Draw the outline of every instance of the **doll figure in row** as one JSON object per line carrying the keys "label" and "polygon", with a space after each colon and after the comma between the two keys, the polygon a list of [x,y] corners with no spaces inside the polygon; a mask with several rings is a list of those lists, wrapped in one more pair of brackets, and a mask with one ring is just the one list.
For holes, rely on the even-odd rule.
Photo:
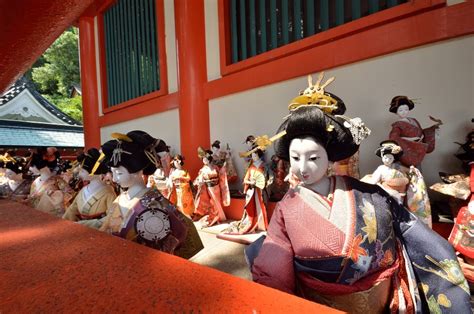
{"label": "doll figure in row", "polygon": [[295,99],[290,106],[290,115],[279,128],[280,134],[285,134],[276,142],[275,151],[278,156],[290,161],[290,173],[299,179],[276,206],[266,236],[262,237],[247,248],[246,252],[254,281],[320,303],[351,313],[420,312],[435,312],[470,313],[469,290],[451,245],[429,228],[408,210],[401,205],[379,186],[365,183],[348,176],[327,176],[328,163],[348,158],[357,151],[361,142],[368,134],[367,128],[355,119],[344,116],[345,105],[340,98],[324,90],[320,83],[322,77],[312,89],[315,94],[303,99]]}
{"label": "doll figure in row", "polygon": [[266,207],[268,197],[267,186],[271,184],[270,173],[264,162],[264,151],[258,148],[252,150],[251,156],[252,160],[247,170],[243,181],[244,185],[244,192],[246,196],[243,215],[240,221],[232,223],[225,232],[229,234],[245,234],[257,231],[267,231],[268,221]]}
{"label": "doll figure in row", "polygon": [[407,117],[410,110],[414,109],[415,105],[413,101],[406,96],[396,96],[391,100],[389,111],[398,115],[399,119],[398,121],[392,124],[392,128],[389,135],[389,139],[395,141],[401,146],[404,152],[400,159],[400,162],[407,167],[414,166],[419,168],[426,154],[430,153],[435,149],[436,133],[442,123],[441,121],[430,116],[430,119],[436,122],[433,126],[423,129],[418,121],[415,118]]}
{"label": "doll figure in row", "polygon": [[238,178],[232,158],[231,150],[228,144],[225,151],[221,149],[221,144],[219,140],[215,140],[211,146],[211,149],[213,153],[212,158],[213,156],[213,163],[219,167],[225,166],[228,184],[229,183],[235,182]]}
{"label": "doll figure in row", "polygon": [[230,205],[230,196],[225,166],[220,168],[213,164],[213,155],[212,151],[203,149],[199,147],[198,150],[198,157],[203,161],[203,166],[199,171],[198,175],[193,183],[197,188],[197,192],[195,198],[195,217],[200,218],[201,226],[204,227],[209,227],[217,223],[224,222],[226,218],[223,207]]}
{"label": "doll figure in row", "polygon": [[74,195],[74,191],[70,187],[63,179],[52,171],[57,165],[57,160],[50,157],[46,149],[38,149],[37,152],[32,153],[29,164],[30,166],[30,172],[38,176],[32,183],[28,200],[30,206],[44,212],[49,213],[58,217],[62,217],[67,207],[70,203]]}
{"label": "doll figure in row", "polygon": [[169,199],[171,191],[170,190],[167,181],[168,183],[168,178],[165,174],[165,172],[162,165],[160,160],[160,162],[157,166],[157,168],[153,174],[148,176],[148,180],[147,187],[150,188],[156,188],[165,198]]}
{"label": "doll figure in row", "polygon": [[180,155],[176,155],[172,160],[172,168],[167,183],[170,194],[169,200],[176,206],[178,210],[184,214],[189,217],[193,214],[195,209],[193,193],[191,187],[191,179],[188,171],[183,169],[184,161],[184,157]]}
{"label": "doll figure in row", "polygon": [[202,242],[192,221],[180,212],[165,198],[157,190],[147,188],[143,179],[143,175],[151,175],[156,169],[159,159],[157,148],[160,140],[154,138],[144,131],[132,131],[126,134],[113,133],[114,139],[103,144],[102,151],[105,156],[104,160],[111,168],[113,175],[113,180],[122,187],[123,191],[114,201],[108,211],[99,230],[152,247],[159,250],[185,258],[190,258],[203,248]]}
{"label": "doll figure in row", "polygon": [[103,164],[99,163],[97,168],[93,169],[100,156],[100,152],[96,148],[92,148],[78,156],[77,160],[79,164],[78,177],[83,181],[89,182],[78,193],[71,205],[67,208],[63,218],[68,220],[77,222],[95,229],[99,228],[101,224],[101,220],[106,214],[107,209],[110,208],[116,197],[115,191],[112,186],[106,184],[102,179],[102,175],[105,175],[108,171],[107,167]]}
{"label": "doll figure in row", "polygon": [[362,181],[374,184],[379,184],[395,199],[401,204],[405,206],[429,226],[432,227],[431,216],[431,208],[428,196],[427,188],[421,173],[416,167],[412,166],[408,168],[400,164],[399,161],[404,152],[401,147],[394,141],[388,140],[380,143],[380,147],[376,151],[376,155],[382,159],[383,164],[378,167],[373,174],[362,179]]}
{"label": "doll figure in row", "polygon": [[6,154],[0,157],[2,161],[5,173],[6,181],[0,185],[0,198],[4,198],[19,201],[23,200],[27,198],[30,192],[31,184],[31,180],[23,178],[23,174],[26,169],[26,159],[19,157],[12,157]]}

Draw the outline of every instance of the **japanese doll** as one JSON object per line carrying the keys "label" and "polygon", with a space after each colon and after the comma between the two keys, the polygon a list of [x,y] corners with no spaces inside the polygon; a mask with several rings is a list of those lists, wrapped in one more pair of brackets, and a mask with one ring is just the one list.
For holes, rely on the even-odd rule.
{"label": "japanese doll", "polygon": [[30,166],[29,170],[35,175],[38,175],[31,185],[28,201],[29,205],[39,210],[53,215],[61,218],[72,200],[75,194],[68,184],[59,176],[54,174],[51,169],[57,168],[57,159],[54,159],[49,156],[46,150],[42,149],[38,149],[37,152],[32,153],[29,164]]}
{"label": "japanese doll", "polygon": [[190,182],[191,180],[188,171],[183,169],[184,161],[184,157],[180,155],[176,155],[172,160],[172,169],[168,181],[170,192],[170,200],[177,208],[180,211],[184,214],[190,217],[194,212],[195,208],[193,195]]}
{"label": "japanese doll", "polygon": [[156,148],[159,141],[143,131],[132,131],[126,134],[113,133],[113,139],[102,145],[102,151],[105,155],[104,162],[111,167],[114,181],[125,189],[114,201],[108,211],[99,230],[172,254],[185,258],[190,258],[203,248],[202,242],[192,221],[180,212],[160,193],[156,190],[147,188],[143,180],[143,175],[148,175],[154,172],[158,163]]}
{"label": "japanese doll", "polygon": [[95,166],[100,157],[99,149],[91,148],[86,152],[79,155],[77,159],[79,165],[78,176],[81,180],[90,182],[79,191],[74,200],[63,215],[63,219],[71,220],[98,230],[102,223],[101,221],[105,216],[107,211],[111,206],[116,197],[113,187],[107,184],[102,180],[102,176],[108,172],[107,167],[101,163],[94,169]]}
{"label": "japanese doll", "polygon": [[5,173],[7,180],[0,185],[0,198],[4,198],[19,201],[23,200],[27,198],[30,192],[31,184],[31,180],[23,178],[23,174],[26,169],[26,162],[24,158],[18,157],[12,157],[7,154],[3,155],[5,156],[0,156],[2,160]]}
{"label": "japanese doll", "polygon": [[198,175],[193,183],[197,188],[197,192],[195,198],[195,219],[201,218],[200,221],[202,227],[209,227],[226,220],[226,216],[223,207],[230,205],[230,195],[225,167],[220,168],[213,164],[213,155],[212,151],[199,148],[198,151],[198,155],[201,159],[203,163],[203,167],[199,171]]}
{"label": "japanese doll", "polygon": [[148,176],[148,180],[147,187],[150,188],[156,188],[164,197],[169,199],[171,191],[170,190],[167,181],[168,183],[168,178],[165,174],[165,172],[161,164],[156,167],[157,168],[153,174]]}
{"label": "japanese doll", "polygon": [[247,170],[244,179],[244,192],[246,196],[243,215],[240,221],[232,223],[225,233],[232,234],[242,234],[251,233],[257,231],[266,231],[268,224],[266,205],[268,198],[267,185],[271,184],[270,173],[265,164],[264,159],[264,152],[262,149],[256,148],[250,154],[252,161]]}
{"label": "japanese doll", "polygon": [[325,92],[321,77],[315,85],[309,79],[309,87],[304,94],[294,99],[290,105],[290,114],[280,127],[279,132],[285,134],[276,142],[275,151],[278,156],[290,162],[290,173],[298,180],[291,180],[291,188],[275,209],[267,231],[267,237],[262,237],[247,248],[246,252],[254,281],[320,303],[351,313],[420,312],[435,312],[470,313],[469,289],[451,245],[430,229],[408,210],[377,185],[368,184],[347,176],[336,176],[328,177],[326,173],[329,163],[347,158],[357,151],[360,143],[369,133],[362,121],[343,116],[346,107],[342,100],[332,93]]}
{"label": "japanese doll", "polygon": [[435,149],[436,131],[442,123],[440,120],[431,117],[429,118],[437,123],[428,128],[423,129],[418,121],[414,118],[408,117],[409,111],[413,109],[415,105],[413,101],[406,96],[396,96],[391,100],[389,111],[398,115],[399,120],[392,124],[392,128],[389,135],[389,139],[398,143],[402,148],[404,152],[399,161],[404,165],[408,167],[412,166],[419,167],[426,154],[430,153]]}
{"label": "japanese doll", "polygon": [[211,145],[211,149],[213,153],[213,163],[219,167],[223,167],[224,166],[226,170],[227,180],[230,183],[235,182],[238,178],[232,158],[231,150],[228,144],[225,151],[221,149],[221,142],[217,140]]}
{"label": "japanese doll", "polygon": [[380,147],[376,151],[376,155],[382,159],[383,164],[376,169],[373,174],[362,178],[362,181],[373,184],[379,184],[383,188],[395,199],[401,204],[408,208],[424,222],[431,227],[431,207],[425,182],[421,173],[416,167],[412,166],[408,168],[398,163],[404,152],[401,147],[394,141],[388,140],[380,143]]}

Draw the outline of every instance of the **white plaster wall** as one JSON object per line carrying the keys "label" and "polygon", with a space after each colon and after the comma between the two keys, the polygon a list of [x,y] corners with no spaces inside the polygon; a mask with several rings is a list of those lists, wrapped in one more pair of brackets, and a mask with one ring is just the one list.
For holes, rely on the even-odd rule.
{"label": "white plaster wall", "polygon": [[163,139],[171,148],[171,153],[179,153],[180,149],[180,140],[179,119],[178,110],[175,109],[141,118],[104,127],[101,128],[101,144],[111,139],[110,135],[115,132],[123,133],[127,133],[134,130],[142,130],[157,138]]}
{"label": "white plaster wall", "polygon": [[[391,123],[398,117],[388,111],[388,105],[392,97],[398,95],[406,95],[412,98],[420,98],[419,103],[410,114],[419,120],[423,127],[431,125],[428,115],[442,119],[444,123],[435,151],[427,156],[423,163],[423,172],[429,185],[439,180],[438,171],[455,172],[460,171],[460,163],[453,155],[458,147],[453,141],[462,142],[472,126],[470,119],[474,117],[474,95],[473,91],[474,57],[474,36],[450,40],[404,51],[325,71],[327,77],[335,76],[337,80],[326,89],[343,98],[348,107],[347,114],[352,117],[360,116],[372,130],[372,135],[361,144],[360,170],[362,175],[372,172],[381,162],[374,152],[380,142],[388,137]],[[234,150],[234,159],[241,178],[244,166],[242,159],[237,157],[237,152],[245,149],[243,141],[247,135],[274,134],[287,112],[288,102],[307,86],[306,76],[216,99],[210,101],[211,140],[218,139],[225,143],[229,143]]]}
{"label": "white plaster wall", "polygon": [[178,91],[177,74],[177,62],[175,32],[174,0],[165,0],[164,3],[165,27],[165,37],[166,55],[168,78],[168,86],[169,94]]}
{"label": "white plaster wall", "polygon": [[205,30],[206,46],[207,76],[209,81],[216,79],[221,77],[220,70],[220,61],[219,38],[219,32],[218,9],[218,4],[217,0],[205,0]]}

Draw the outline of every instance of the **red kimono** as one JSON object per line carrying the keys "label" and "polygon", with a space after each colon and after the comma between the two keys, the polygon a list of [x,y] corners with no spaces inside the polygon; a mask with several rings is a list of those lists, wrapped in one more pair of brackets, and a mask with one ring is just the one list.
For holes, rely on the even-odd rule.
{"label": "red kimono", "polygon": [[[406,166],[418,166],[422,161],[425,155],[432,152],[435,147],[435,131],[438,126],[432,126],[423,130],[417,120],[413,118],[406,118],[409,120],[407,121],[400,120],[392,124],[392,129],[389,135],[389,139],[397,142],[403,148],[403,154],[400,159],[400,162]],[[414,141],[405,138],[420,137],[421,139]]]}

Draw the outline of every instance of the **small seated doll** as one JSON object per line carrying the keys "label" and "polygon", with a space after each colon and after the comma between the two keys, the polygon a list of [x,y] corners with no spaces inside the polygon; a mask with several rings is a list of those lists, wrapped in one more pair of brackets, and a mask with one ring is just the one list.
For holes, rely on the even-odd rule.
{"label": "small seated doll", "polygon": [[72,221],[97,229],[102,225],[101,220],[106,214],[107,209],[110,208],[116,197],[114,189],[109,185],[105,184],[101,178],[108,170],[104,164],[99,163],[97,168],[93,169],[100,156],[100,152],[95,148],[91,148],[87,152],[83,153],[76,158],[79,165],[79,171],[78,176],[81,180],[90,182],[79,191],[71,205],[67,208],[63,218]]}
{"label": "small seated doll", "polygon": [[32,183],[28,200],[29,205],[39,210],[53,215],[58,217],[62,217],[74,194],[74,192],[64,180],[59,176],[54,174],[51,169],[57,168],[57,158],[51,159],[47,154],[47,150],[40,148],[35,152],[31,154],[30,161],[30,166],[29,170],[35,175],[40,175]]}
{"label": "small seated doll", "polygon": [[232,158],[231,150],[228,144],[227,148],[224,152],[221,148],[221,144],[219,140],[215,140],[211,146],[211,149],[213,153],[213,163],[219,167],[225,166],[227,177],[228,184],[229,183],[235,182],[238,178]]}
{"label": "small seated doll", "polygon": [[230,205],[230,196],[225,168],[220,168],[212,163],[213,162],[212,151],[203,149],[199,147],[198,150],[198,156],[202,159],[203,165],[193,183],[197,188],[197,192],[195,198],[195,217],[197,218],[202,217],[201,222],[201,227],[208,227],[226,220],[225,212],[222,207]]}
{"label": "small seated doll", "polygon": [[123,191],[114,201],[107,213],[99,230],[172,254],[185,258],[190,258],[203,248],[200,238],[192,221],[180,212],[165,198],[157,190],[147,188],[143,180],[143,175],[149,175],[155,171],[159,156],[156,150],[159,141],[143,131],[132,131],[126,134],[113,133],[113,139],[102,145],[102,151],[105,156],[104,161],[111,167],[114,182],[120,185]]}
{"label": "small seated doll", "polygon": [[26,199],[30,192],[31,184],[31,180],[23,178],[23,174],[26,169],[26,163],[25,159],[20,157],[2,156],[4,159],[5,177],[9,180],[0,185],[0,198],[4,198],[16,201],[20,201]]}
{"label": "small seated doll", "polygon": [[362,181],[373,184],[379,184],[393,197],[402,205],[405,201],[406,193],[409,180],[407,175],[408,169],[404,167],[398,162],[403,154],[403,150],[396,142],[389,140],[380,143],[380,147],[376,151],[376,155],[382,159],[383,164],[379,166],[371,176],[371,177]]}
{"label": "small seated doll", "polygon": [[294,99],[290,105],[290,114],[279,128],[280,134],[285,134],[276,142],[275,151],[278,156],[290,162],[290,173],[298,179],[275,209],[267,231],[267,237],[262,237],[247,248],[246,253],[251,269],[253,280],[264,285],[351,313],[424,312],[435,312],[470,313],[470,296],[468,287],[451,245],[421,222],[418,218],[392,198],[379,186],[365,183],[348,176],[327,177],[326,173],[329,163],[347,158],[356,152],[361,142],[368,134],[367,128],[361,123],[344,115],[345,103],[333,94],[325,91],[320,78],[314,86],[311,80],[306,94]]}
{"label": "small seated doll", "polygon": [[188,171],[183,169],[184,161],[184,157],[180,155],[176,155],[171,161],[172,167],[169,178],[167,182],[169,188],[171,192],[169,200],[177,207],[177,209],[181,212],[189,217],[193,214],[195,209],[193,193],[192,192],[190,181],[191,180]]}
{"label": "small seated doll", "polygon": [[259,148],[255,148],[248,152],[252,159],[251,163],[247,169],[243,182],[244,186],[244,192],[246,196],[243,215],[240,221],[232,223],[225,233],[232,234],[245,234],[257,231],[267,231],[268,221],[266,207],[268,196],[267,187],[271,181],[270,180],[270,173],[264,162],[264,151]]}
{"label": "small seated doll", "polygon": [[407,167],[414,166],[419,168],[426,154],[430,153],[435,149],[436,132],[442,124],[441,120],[436,119],[430,116],[430,119],[436,122],[433,126],[423,129],[418,121],[415,118],[407,117],[410,110],[414,109],[415,105],[413,101],[406,96],[396,96],[391,100],[389,111],[398,115],[399,119],[398,121],[392,124],[392,128],[389,135],[389,139],[398,143],[402,148],[404,153],[400,158],[400,162]]}

